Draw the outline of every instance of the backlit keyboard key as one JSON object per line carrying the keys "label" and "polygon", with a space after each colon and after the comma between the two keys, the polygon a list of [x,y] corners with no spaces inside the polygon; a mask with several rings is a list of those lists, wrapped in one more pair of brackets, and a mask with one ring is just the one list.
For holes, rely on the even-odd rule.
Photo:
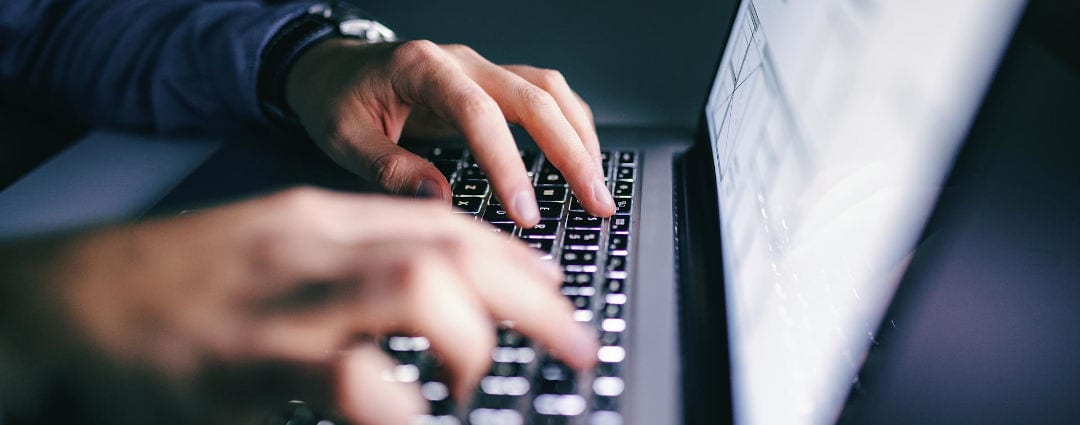
{"label": "backlit keyboard key", "polygon": [[610,273],[611,272],[625,272],[627,268],[627,262],[625,256],[609,256],[607,260],[607,266],[606,270]]}
{"label": "backlit keyboard key", "polygon": [[466,197],[482,197],[487,195],[489,188],[488,182],[476,181],[462,181],[454,184],[453,192],[455,196]]}
{"label": "backlit keyboard key", "polygon": [[560,256],[560,262],[567,271],[578,271],[591,272],[597,270],[596,261],[597,257],[595,251],[581,250],[564,250]]}
{"label": "backlit keyboard key", "polygon": [[600,230],[567,230],[564,236],[563,242],[566,247],[581,249],[598,249],[600,234]]}
{"label": "backlit keyboard key", "polygon": [[593,277],[592,273],[564,273],[563,286],[566,287],[592,287],[593,283]]}
{"label": "backlit keyboard key", "polygon": [[617,198],[628,198],[632,196],[634,183],[625,181],[619,181],[614,184],[613,191],[613,196]]}
{"label": "backlit keyboard key", "polygon": [[493,223],[490,230],[494,233],[505,236],[507,240],[513,235],[514,225],[513,223]]}
{"label": "backlit keyboard key", "polygon": [[483,202],[483,198],[475,197],[454,197],[452,202],[454,207],[456,208],[455,212],[462,212],[474,214],[478,214],[480,212]]}
{"label": "backlit keyboard key", "polygon": [[539,202],[538,205],[541,219],[558,219],[562,217],[563,213],[563,204],[555,202]]}
{"label": "backlit keyboard key", "polygon": [[588,214],[584,212],[570,212],[567,222],[567,229],[600,229],[602,224],[602,219]]}
{"label": "backlit keyboard key", "polygon": [[489,206],[483,215],[483,219],[491,223],[508,223],[513,221],[509,216],[506,210],[499,206]]}
{"label": "backlit keyboard key", "polygon": [[566,202],[567,196],[567,188],[563,186],[538,186],[535,188],[537,200],[541,202],[553,202],[562,203]]}
{"label": "backlit keyboard key", "polygon": [[462,180],[486,180],[486,175],[480,168],[476,167],[469,167],[461,170],[458,177]]}
{"label": "backlit keyboard key", "polygon": [[526,245],[539,251],[542,257],[546,257],[551,255],[554,242],[553,239],[526,239],[524,241]]}
{"label": "backlit keyboard key", "polygon": [[527,229],[522,229],[521,233],[522,237],[530,239],[541,238],[555,238],[558,228],[558,220],[541,220],[538,224],[531,228]]}
{"label": "backlit keyboard key", "polygon": [[610,233],[615,234],[628,234],[630,225],[630,215],[616,215],[611,217],[610,222]]}
{"label": "backlit keyboard key", "polygon": [[541,172],[536,185],[565,185],[566,181],[564,177],[556,171],[551,171],[547,172]]}
{"label": "backlit keyboard key", "polygon": [[628,235],[616,234],[610,234],[608,241],[608,251],[610,255],[624,256],[628,254]]}

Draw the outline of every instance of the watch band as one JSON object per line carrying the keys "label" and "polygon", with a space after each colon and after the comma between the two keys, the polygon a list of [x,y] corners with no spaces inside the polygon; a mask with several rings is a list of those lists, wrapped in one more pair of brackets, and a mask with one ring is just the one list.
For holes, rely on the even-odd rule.
{"label": "watch band", "polygon": [[290,123],[297,123],[296,113],[287,105],[285,89],[289,70],[302,53],[319,41],[337,34],[336,25],[333,21],[318,15],[307,13],[289,22],[277,32],[263,49],[257,84],[257,92],[264,112],[276,119]]}

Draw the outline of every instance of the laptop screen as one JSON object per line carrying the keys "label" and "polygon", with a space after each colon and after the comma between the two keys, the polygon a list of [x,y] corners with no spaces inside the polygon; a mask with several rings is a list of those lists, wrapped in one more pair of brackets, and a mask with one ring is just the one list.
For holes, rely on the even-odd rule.
{"label": "laptop screen", "polygon": [[824,1],[746,0],[741,3],[705,109],[718,185],[735,420],[739,423],[827,423],[835,420],[842,407],[946,175],[1021,12],[1024,0],[906,0],[828,0]]}

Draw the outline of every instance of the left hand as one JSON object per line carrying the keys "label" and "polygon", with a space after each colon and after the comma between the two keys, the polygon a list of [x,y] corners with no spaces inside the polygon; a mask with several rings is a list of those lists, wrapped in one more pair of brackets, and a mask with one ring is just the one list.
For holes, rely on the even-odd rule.
{"label": "left hand", "polygon": [[506,121],[522,125],[561,172],[585,209],[593,215],[605,217],[615,213],[615,206],[604,180],[598,141],[590,109],[556,71],[523,66],[497,66],[463,45],[438,45],[428,41],[364,44],[348,39],[330,39],[317,44],[300,57],[288,75],[286,98],[311,137],[340,165],[374,181],[392,193],[450,199],[449,183],[432,164],[396,145],[404,131],[425,136],[450,129],[460,131],[515,223],[528,228],[540,221],[535,194]]}

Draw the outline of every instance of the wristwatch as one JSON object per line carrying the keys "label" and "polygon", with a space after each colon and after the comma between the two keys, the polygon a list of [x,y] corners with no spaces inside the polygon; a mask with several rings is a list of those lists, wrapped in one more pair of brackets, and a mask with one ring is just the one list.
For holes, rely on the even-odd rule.
{"label": "wristwatch", "polygon": [[295,61],[309,48],[318,42],[331,37],[343,37],[370,43],[397,41],[397,36],[393,31],[377,21],[366,18],[362,11],[343,0],[317,3],[309,7],[305,13],[284,25],[270,40],[262,50],[256,90],[261,107],[265,113],[274,119],[288,123],[297,123],[296,113],[287,105],[285,94],[285,87],[288,73]]}

